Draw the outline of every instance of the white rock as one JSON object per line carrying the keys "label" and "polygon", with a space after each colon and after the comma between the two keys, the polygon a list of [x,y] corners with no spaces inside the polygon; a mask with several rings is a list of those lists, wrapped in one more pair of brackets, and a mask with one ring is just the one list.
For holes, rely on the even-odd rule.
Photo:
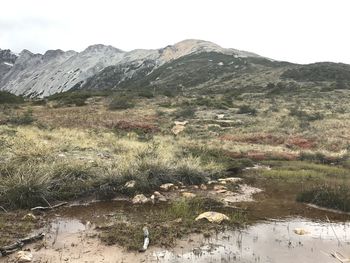
{"label": "white rock", "polygon": [[196,197],[196,194],[188,192],[183,192],[182,195],[183,197],[191,199],[189,198],[192,198]]}
{"label": "white rock", "polygon": [[175,185],[171,183],[165,183],[167,184],[162,184],[160,187],[161,190],[164,191],[170,191],[175,189]]}
{"label": "white rock", "polygon": [[230,183],[237,183],[243,180],[241,179],[243,178],[233,177],[230,177],[226,178],[218,179],[218,181],[222,183],[223,182],[227,183],[225,184]]}
{"label": "white rock", "polygon": [[26,251],[19,251],[18,253],[17,251],[16,258],[16,262],[20,263],[31,262],[32,262],[33,258],[33,256],[30,252]]}
{"label": "white rock", "polygon": [[195,220],[196,221],[203,219],[207,219],[210,222],[217,223],[221,224],[220,223],[225,220],[229,220],[229,217],[221,213],[209,211],[210,212],[206,212],[199,215]]}
{"label": "white rock", "polygon": [[134,180],[130,180],[132,181],[128,181],[125,185],[126,188],[134,188],[136,184],[136,181]]}
{"label": "white rock", "polygon": [[162,202],[166,202],[167,200],[165,196],[161,194],[157,191],[155,191],[153,195],[155,199],[156,200]]}
{"label": "white rock", "polygon": [[132,203],[135,204],[144,204],[150,201],[145,195],[141,194],[138,194],[140,195],[136,195],[132,200]]}

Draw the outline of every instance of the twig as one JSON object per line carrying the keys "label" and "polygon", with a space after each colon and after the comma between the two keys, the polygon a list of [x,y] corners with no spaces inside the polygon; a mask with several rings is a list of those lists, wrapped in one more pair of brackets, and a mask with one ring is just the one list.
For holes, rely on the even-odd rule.
{"label": "twig", "polygon": [[31,207],[31,211],[38,211],[36,210],[43,211],[50,210],[63,206],[67,204],[67,202],[62,202],[64,203],[60,203],[56,205],[47,207],[40,206],[32,208]]}
{"label": "twig", "polygon": [[26,244],[33,242],[34,242],[43,238],[44,238],[45,234],[43,233],[39,233],[39,234],[31,236],[21,239],[14,243],[10,245],[2,247],[0,247],[0,257],[3,256],[5,256],[15,252],[20,249]]}
{"label": "twig", "polygon": [[329,219],[327,215],[326,214],[326,218],[328,222],[329,222],[333,232],[338,241],[338,243],[341,247],[342,246],[341,242],[336,233],[332,225],[330,220]]}
{"label": "twig", "polygon": [[333,252],[335,253],[331,253],[331,255],[342,263],[346,263],[350,262],[350,259],[346,258],[339,252]]}
{"label": "twig", "polygon": [[49,206],[49,207],[53,207],[51,205],[43,195],[42,198]]}
{"label": "twig", "polygon": [[8,212],[3,206],[0,206],[0,207],[5,213],[9,213]]}

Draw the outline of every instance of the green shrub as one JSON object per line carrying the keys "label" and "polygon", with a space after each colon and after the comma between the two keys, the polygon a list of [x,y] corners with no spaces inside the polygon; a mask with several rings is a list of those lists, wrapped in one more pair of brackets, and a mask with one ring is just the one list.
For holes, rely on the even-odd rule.
{"label": "green shrub", "polygon": [[74,90],[72,91],[68,91],[60,93],[55,94],[46,98],[50,101],[55,101],[57,102],[56,107],[67,106],[75,105],[76,106],[82,106],[86,105],[86,100],[89,98],[99,96],[106,96],[110,95],[111,91],[92,91],[88,90],[86,91],[80,90],[78,91]]}
{"label": "green shrub", "polygon": [[33,100],[31,103],[33,104],[31,105],[38,106],[46,105],[46,100],[44,99],[41,99],[37,100]]}
{"label": "green shrub", "polygon": [[195,107],[189,106],[185,106],[185,107],[177,109],[173,114],[174,117],[177,118],[182,119],[186,119],[193,118],[195,115],[196,110]]}
{"label": "green shrub", "polygon": [[136,94],[140,97],[147,98],[149,99],[154,97],[154,94],[149,90],[143,90],[141,91],[140,91]]}
{"label": "green shrub", "polygon": [[19,96],[17,96],[8,92],[2,91],[0,91],[0,104],[19,104],[24,103],[24,101],[23,97]]}
{"label": "green shrub", "polygon": [[49,192],[47,189],[48,183],[48,177],[32,167],[26,167],[26,169],[21,169],[10,173],[8,176],[0,174],[0,199],[1,203],[5,204],[10,207],[23,208],[29,208],[40,205],[47,205],[44,200],[44,198],[48,198]]}
{"label": "green shrub", "polygon": [[209,108],[218,109],[227,109],[232,106],[231,98],[229,98],[225,100],[221,100],[216,98],[212,98],[200,97],[199,99],[198,97],[194,103],[199,106],[205,106]]}
{"label": "green shrub", "polygon": [[238,112],[236,113],[241,114],[249,114],[255,116],[257,114],[257,110],[253,108],[252,108],[248,105],[242,105],[241,107],[240,105]]}
{"label": "green shrub", "polygon": [[109,105],[109,109],[112,110],[123,110],[133,108],[135,105],[130,97],[124,96],[117,96],[113,98]]}
{"label": "green shrub", "polygon": [[11,117],[7,120],[7,123],[15,125],[28,125],[32,124],[35,120],[35,118],[34,118],[31,110],[27,110],[27,111],[19,115]]}
{"label": "green shrub", "polygon": [[292,116],[296,117],[303,121],[310,122],[318,120],[320,120],[324,119],[324,115],[322,113],[318,112],[307,112],[303,110],[301,110],[297,107],[293,107],[295,108],[290,109],[290,111],[289,115]]}

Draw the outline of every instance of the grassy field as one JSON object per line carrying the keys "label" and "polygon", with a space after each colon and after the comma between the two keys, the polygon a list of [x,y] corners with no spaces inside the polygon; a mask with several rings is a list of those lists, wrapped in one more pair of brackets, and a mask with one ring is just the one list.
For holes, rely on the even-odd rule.
{"label": "grassy field", "polygon": [[[0,199],[2,206],[9,208],[26,207],[42,204],[46,201],[69,200],[87,196],[108,199],[117,195],[150,192],[165,182],[181,182],[187,184],[199,184],[226,174],[230,171],[238,172],[246,165],[267,161],[274,169],[262,172],[265,177],[291,178],[297,173],[300,177],[319,178],[334,176],[345,179],[349,174],[350,118],[349,92],[345,90],[328,92],[268,96],[264,93],[245,93],[232,97],[219,94],[211,96],[134,96],[126,104],[120,98],[128,99],[130,95],[121,94],[63,95],[43,101],[30,101],[17,104],[0,104]],[[189,121],[183,132],[175,136],[171,130],[175,121]],[[137,187],[131,192],[123,186],[128,180],[137,180]]]}

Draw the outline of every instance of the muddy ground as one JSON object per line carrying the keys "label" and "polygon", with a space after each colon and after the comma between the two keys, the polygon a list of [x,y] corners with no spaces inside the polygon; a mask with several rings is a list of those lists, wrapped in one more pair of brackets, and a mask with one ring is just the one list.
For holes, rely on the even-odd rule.
{"label": "muddy ground", "polygon": [[[106,202],[80,202],[37,215],[41,222],[41,226],[32,233],[42,232],[47,233],[43,241],[36,242],[25,247],[33,256],[33,262],[287,262],[341,262],[332,255],[350,257],[350,230],[349,215],[311,207],[305,204],[295,202],[295,190],[289,185],[284,187],[280,185],[263,182],[256,182],[249,186],[242,181],[236,188],[242,190],[232,194],[210,186],[205,191],[199,187],[190,187],[163,193],[167,198],[175,199],[182,196],[184,192],[191,192],[198,196],[204,196],[224,200],[237,198],[233,202],[226,203],[233,209],[243,211],[246,215],[245,223],[235,228],[228,228],[223,231],[212,231],[208,233],[193,233],[182,237],[177,240],[175,246],[152,246],[152,229],[150,229],[150,248],[144,253],[130,251],[118,245],[107,245],[99,239],[101,232],[98,228],[107,226],[120,221],[126,221],[144,211],[163,210],[169,205],[164,203],[160,204],[133,205],[127,200],[118,200]],[[0,262],[16,262],[16,254],[6,257],[0,258]],[[302,231],[302,235],[296,233],[298,229]]]}

